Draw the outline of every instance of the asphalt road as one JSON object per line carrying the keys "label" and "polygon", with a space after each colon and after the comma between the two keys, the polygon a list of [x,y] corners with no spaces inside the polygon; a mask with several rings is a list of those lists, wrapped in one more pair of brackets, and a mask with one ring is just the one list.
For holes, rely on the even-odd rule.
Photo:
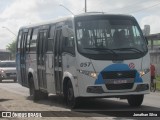
{"label": "asphalt road", "polygon": [[[74,109],[73,111],[77,111],[83,113],[94,113],[96,114],[91,114],[95,117],[98,117],[95,115],[105,115],[115,117],[111,119],[118,119],[118,114],[119,114],[123,113],[121,111],[125,111],[125,114],[130,111],[135,111],[138,113],[142,113],[146,111],[148,112],[149,111],[154,113],[154,111],[160,111],[160,92],[154,92],[156,93],[152,93],[145,95],[143,103],[141,107],[137,108],[130,107],[127,102],[127,100],[122,100],[114,98],[93,99],[83,100],[80,105],[78,109]],[[8,82],[0,83],[0,89],[2,89],[9,92],[9,93],[13,93],[24,97],[27,101],[29,98],[29,91],[27,88],[23,87],[17,83],[14,83],[10,81],[6,81]],[[53,107],[60,107],[62,111],[68,111],[70,110],[66,107],[62,97],[59,97],[54,95],[50,95],[48,99],[46,100],[39,101],[38,103],[33,103],[36,104],[40,104],[45,105],[48,109],[48,110],[55,111]],[[146,120],[151,118],[142,117],[140,118],[138,118],[139,119]],[[112,112],[115,114],[111,114],[111,112],[105,112],[107,111],[118,111],[120,112]],[[158,120],[160,118],[155,117],[151,119],[156,119]],[[134,118],[134,119],[138,119],[136,118]],[[51,109],[48,108],[53,108]]]}

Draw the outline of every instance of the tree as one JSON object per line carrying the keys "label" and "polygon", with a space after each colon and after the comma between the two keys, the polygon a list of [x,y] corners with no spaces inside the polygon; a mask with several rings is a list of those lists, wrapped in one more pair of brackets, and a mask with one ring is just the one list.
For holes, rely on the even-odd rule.
{"label": "tree", "polygon": [[8,49],[11,53],[11,58],[14,59],[15,59],[16,49],[16,40],[13,41],[7,45],[7,51]]}

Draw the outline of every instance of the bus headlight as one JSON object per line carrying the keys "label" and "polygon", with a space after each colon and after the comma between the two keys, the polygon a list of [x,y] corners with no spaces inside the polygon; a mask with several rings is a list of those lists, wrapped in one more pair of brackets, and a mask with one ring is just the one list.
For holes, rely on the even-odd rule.
{"label": "bus headlight", "polygon": [[141,77],[149,72],[151,70],[149,68],[139,71],[139,73]]}
{"label": "bus headlight", "polygon": [[94,78],[97,78],[97,73],[94,72],[90,72],[90,76]]}
{"label": "bus headlight", "polygon": [[97,73],[92,71],[81,70],[77,70],[82,74],[87,75],[93,78],[97,78]]}

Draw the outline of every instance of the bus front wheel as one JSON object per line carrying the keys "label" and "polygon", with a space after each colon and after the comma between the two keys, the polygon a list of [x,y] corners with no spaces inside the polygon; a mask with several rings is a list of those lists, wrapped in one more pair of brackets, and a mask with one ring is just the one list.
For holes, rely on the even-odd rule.
{"label": "bus front wheel", "polygon": [[132,95],[127,98],[127,99],[130,106],[137,107],[141,106],[141,105],[143,101],[144,95]]}
{"label": "bus front wheel", "polygon": [[67,106],[71,108],[73,108],[77,107],[78,103],[78,98],[75,98],[74,93],[73,87],[71,82],[70,79],[67,83],[65,97]]}

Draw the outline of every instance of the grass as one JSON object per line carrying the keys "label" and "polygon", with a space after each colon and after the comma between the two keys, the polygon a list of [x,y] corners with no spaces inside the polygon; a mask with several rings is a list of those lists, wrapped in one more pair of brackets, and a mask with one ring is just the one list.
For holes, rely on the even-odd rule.
{"label": "grass", "polygon": [[160,90],[160,76],[157,76],[156,79],[156,86],[157,90]]}
{"label": "grass", "polygon": [[160,82],[158,82],[160,81],[156,82],[156,89],[159,90],[160,90]]}
{"label": "grass", "polygon": [[156,76],[156,80],[159,81],[160,81],[160,76]]}

